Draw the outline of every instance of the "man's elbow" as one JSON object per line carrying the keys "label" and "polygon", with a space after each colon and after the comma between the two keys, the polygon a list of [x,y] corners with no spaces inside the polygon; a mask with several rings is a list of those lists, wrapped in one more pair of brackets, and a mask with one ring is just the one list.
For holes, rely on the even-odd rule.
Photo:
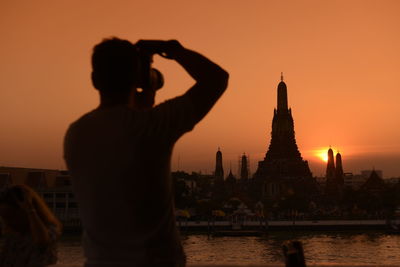
{"label": "man's elbow", "polygon": [[229,73],[227,71],[223,70],[222,71],[221,75],[221,79],[223,83],[224,85],[225,83],[225,87],[227,87],[229,78]]}
{"label": "man's elbow", "polygon": [[228,86],[229,74],[228,72],[222,69],[219,70],[213,78],[213,81],[212,81],[216,87],[220,89],[221,91],[225,91],[225,90],[227,87]]}
{"label": "man's elbow", "polygon": [[210,72],[205,75],[200,79],[197,80],[197,84],[199,87],[197,88],[202,88],[202,90],[208,91],[210,90],[215,92],[219,92],[218,96],[219,95],[223,93],[227,87],[229,78],[229,73],[221,68],[216,69],[218,70],[213,70],[213,72]]}

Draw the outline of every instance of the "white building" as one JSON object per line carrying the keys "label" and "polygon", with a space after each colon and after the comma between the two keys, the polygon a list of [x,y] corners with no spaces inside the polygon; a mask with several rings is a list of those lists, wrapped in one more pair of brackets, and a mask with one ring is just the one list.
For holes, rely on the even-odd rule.
{"label": "white building", "polygon": [[360,188],[367,180],[370,177],[359,174],[348,173],[344,173],[344,185],[351,188],[356,190]]}

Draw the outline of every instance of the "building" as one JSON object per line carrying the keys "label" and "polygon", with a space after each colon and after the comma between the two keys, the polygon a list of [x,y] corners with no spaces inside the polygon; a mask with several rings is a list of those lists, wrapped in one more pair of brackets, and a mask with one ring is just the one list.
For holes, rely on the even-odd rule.
{"label": "building", "polygon": [[326,186],[326,177],[324,176],[322,177],[315,177],[315,179],[317,183],[320,188],[325,188]]}
{"label": "building", "polygon": [[379,177],[383,179],[383,172],[382,170],[378,170],[372,169],[374,170],[363,170],[361,171],[361,175],[366,178],[369,178],[370,177],[372,172],[375,172]]}
{"label": "building", "polygon": [[393,178],[389,178],[385,179],[385,182],[390,185],[395,185],[400,183],[400,177],[391,177]]}
{"label": "building", "polygon": [[25,184],[35,189],[41,189],[51,187],[53,187],[57,176],[61,174],[59,170],[46,169],[30,168],[12,167],[8,167],[2,166],[0,169],[0,175],[4,177],[8,176],[8,180],[13,184]]}
{"label": "building", "polygon": [[175,182],[176,183],[180,182],[184,184],[187,190],[187,194],[190,195],[194,195],[197,191],[197,180],[199,179],[199,175],[196,173],[189,174],[185,172],[181,171],[177,171],[175,172],[171,172],[171,176]]}
{"label": "building", "polygon": [[7,188],[13,184],[10,173],[0,173],[0,190],[3,190]]}
{"label": "building", "polygon": [[294,122],[291,109],[288,106],[287,87],[283,79],[283,75],[281,75],[281,81],[278,85],[277,92],[277,107],[274,111],[272,126],[271,139],[269,147],[264,159],[258,163],[258,167],[253,177],[262,187],[264,196],[272,198],[276,198],[289,193],[302,194],[310,194],[316,188],[316,184],[308,165],[308,162],[303,159],[296,143],[294,127]]}
{"label": "building", "polygon": [[59,220],[60,219],[65,227],[73,226],[80,226],[79,211],[77,202],[72,191],[71,177],[69,176],[67,171],[54,170],[50,169],[25,168],[15,167],[0,167],[0,190],[8,187],[14,184],[25,184],[33,188],[38,194],[42,196],[46,203]]}
{"label": "building", "polygon": [[69,227],[80,226],[80,221],[78,205],[77,201],[72,191],[72,187],[71,178],[67,172],[61,171],[59,176],[56,177],[55,182],[53,187],[41,188],[38,192],[43,198],[47,204],[59,220],[60,219],[63,223],[64,227]]}
{"label": "building", "polygon": [[365,183],[368,178],[369,177],[362,176],[364,175],[349,173],[344,173],[344,186],[347,187],[357,190]]}
{"label": "building", "polygon": [[233,174],[231,169],[228,175],[225,180],[225,187],[228,191],[229,196],[230,195],[234,195],[236,193],[237,187],[237,180],[235,176]]}
{"label": "building", "polygon": [[385,190],[386,186],[384,181],[378,174],[375,170],[372,170],[371,174],[370,172],[370,175],[366,181],[359,189],[367,192],[370,194],[378,195],[379,194]]}

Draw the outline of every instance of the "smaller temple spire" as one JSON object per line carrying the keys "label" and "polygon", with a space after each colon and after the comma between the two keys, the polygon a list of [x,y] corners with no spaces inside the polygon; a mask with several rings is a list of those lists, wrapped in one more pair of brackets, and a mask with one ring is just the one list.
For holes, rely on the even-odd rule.
{"label": "smaller temple spire", "polygon": [[281,72],[281,80],[283,83],[284,79],[283,72]]}
{"label": "smaller temple spire", "polygon": [[342,162],[342,158],[340,153],[338,152],[336,155],[336,170],[335,175],[336,181],[340,187],[344,185],[344,174]]}
{"label": "smaller temple spire", "polygon": [[244,152],[241,158],[241,171],[240,178],[243,180],[247,180],[249,177],[248,163],[248,159],[245,153]]}
{"label": "smaller temple spire", "polygon": [[222,152],[221,152],[219,147],[218,146],[218,151],[216,153],[216,162],[214,175],[216,179],[216,180],[223,181],[224,177],[223,164],[222,156]]}
{"label": "smaller temple spire", "polygon": [[335,166],[334,157],[334,153],[332,149],[333,148],[329,148],[328,153],[328,159],[326,173],[326,179],[329,180],[334,179],[335,177]]}

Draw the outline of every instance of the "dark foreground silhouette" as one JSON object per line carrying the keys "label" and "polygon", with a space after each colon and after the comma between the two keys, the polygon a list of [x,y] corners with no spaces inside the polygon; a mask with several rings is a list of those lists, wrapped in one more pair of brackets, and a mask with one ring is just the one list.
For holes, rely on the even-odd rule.
{"label": "dark foreground silhouette", "polygon": [[[176,41],[139,41],[136,45],[124,40],[114,38],[106,40],[95,46],[92,58],[92,77],[93,85],[100,93],[100,106],[71,124],[66,134],[64,156],[69,170],[73,178],[73,188],[79,203],[84,231],[83,243],[86,260],[85,266],[184,266],[186,261],[175,222],[173,189],[170,174],[170,160],[174,144],[183,134],[191,130],[209,111],[227,87],[228,75],[224,70],[203,56],[183,47]],[[185,94],[153,107],[156,91],[162,87],[163,78],[160,72],[150,67],[154,53],[176,61],[189,73],[196,82]]]}
{"label": "dark foreground silhouette", "polygon": [[32,189],[25,185],[14,185],[1,192],[0,197],[0,215],[3,221],[1,228],[4,239],[4,243],[0,255],[0,267],[39,267],[51,265],[57,262],[57,257],[56,242],[61,234],[61,224],[55,217],[47,206],[42,198]]}

